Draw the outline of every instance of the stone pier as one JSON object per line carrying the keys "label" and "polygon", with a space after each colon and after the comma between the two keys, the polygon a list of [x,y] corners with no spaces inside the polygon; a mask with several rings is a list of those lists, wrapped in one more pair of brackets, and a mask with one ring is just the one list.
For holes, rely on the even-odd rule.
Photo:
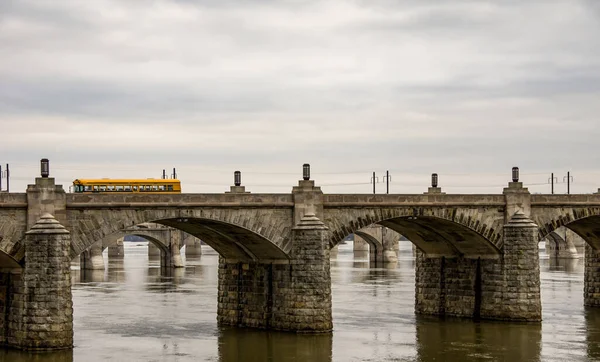
{"label": "stone pier", "polygon": [[586,244],[585,255],[584,298],[584,304],[587,306],[596,307],[600,307],[600,251],[594,249],[590,246]]}
{"label": "stone pier", "polygon": [[315,213],[323,215],[322,200],[322,193],[319,187],[315,187],[313,181],[303,180],[293,189],[294,201],[294,225],[291,235],[291,248],[288,259],[264,261],[253,261],[227,260],[221,256],[219,263],[218,298],[217,321],[222,325],[259,328],[306,333],[323,333],[332,331],[331,285],[330,266],[330,237],[328,229]]}
{"label": "stone pier", "polygon": [[149,241],[148,244],[148,256],[151,258],[156,258],[160,257],[161,253],[161,249],[158,247],[153,243]]}
{"label": "stone pier", "polygon": [[124,238],[122,237],[117,239],[117,241],[115,245],[108,246],[108,252],[107,254],[109,259],[123,259],[124,257],[124,243],[123,245]]}
{"label": "stone pier", "polygon": [[416,267],[416,289],[415,312],[420,314],[520,321],[541,321],[541,309],[537,226],[522,213],[518,212],[504,227],[503,251],[500,259],[471,259],[462,257],[450,258],[429,258],[421,252],[417,252]]}
{"label": "stone pier", "polygon": [[353,243],[353,248],[354,258],[357,259],[369,258],[369,244],[362,238],[361,237],[354,234]]}
{"label": "stone pier", "polygon": [[328,245],[327,228],[316,216],[308,214],[293,230],[293,242],[292,259],[269,263],[234,261],[226,260],[221,257],[219,261],[218,301],[218,322],[223,325],[313,333],[328,332],[332,330],[331,300],[330,257]]}
{"label": "stone pier", "polygon": [[[45,350],[68,349],[73,347],[72,302],[69,249],[71,244],[70,234],[52,215],[46,214],[26,233],[25,244],[25,256],[26,264],[21,274],[10,274],[9,285],[12,292],[8,299],[5,293],[4,308],[4,331],[3,341],[5,345],[26,350]],[[1,279],[6,282],[6,275]]]}
{"label": "stone pier", "polygon": [[379,263],[398,263],[398,257],[397,250],[399,247],[399,240],[401,235],[395,231],[386,227],[379,225],[371,225],[354,233],[354,248],[355,256],[362,256],[359,251],[368,252],[370,262]]}
{"label": "stone pier", "polygon": [[105,268],[104,260],[102,252],[102,242],[100,241],[93,245],[81,254],[80,255],[80,270],[104,270]]}
{"label": "stone pier", "polygon": [[189,236],[185,238],[185,253],[186,257],[194,257],[201,256],[202,254],[202,241],[199,239],[192,236]]}

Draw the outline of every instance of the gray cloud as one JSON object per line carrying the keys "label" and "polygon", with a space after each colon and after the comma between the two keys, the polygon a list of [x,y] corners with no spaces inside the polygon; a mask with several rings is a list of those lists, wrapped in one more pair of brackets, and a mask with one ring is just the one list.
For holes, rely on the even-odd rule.
{"label": "gray cloud", "polygon": [[[364,180],[363,174],[346,174],[344,181],[333,180],[335,173],[389,169],[424,176],[434,171],[449,173],[499,173],[517,163],[534,173],[573,169],[588,180],[581,192],[593,191],[594,170],[599,161],[600,65],[600,9],[595,1],[384,1],[221,1],[163,0],[154,2],[105,0],[92,2],[0,1],[0,133],[0,163],[10,162],[23,180],[14,186],[24,188],[28,174],[35,175],[39,157],[50,157],[65,182],[84,174],[101,173],[105,177],[154,173],[176,163],[189,184],[228,183],[231,169],[242,168],[254,173],[254,184],[293,185],[295,177],[279,179],[272,174],[291,174],[304,162],[311,162],[327,184]],[[199,187],[189,191],[222,191],[222,187]]]}

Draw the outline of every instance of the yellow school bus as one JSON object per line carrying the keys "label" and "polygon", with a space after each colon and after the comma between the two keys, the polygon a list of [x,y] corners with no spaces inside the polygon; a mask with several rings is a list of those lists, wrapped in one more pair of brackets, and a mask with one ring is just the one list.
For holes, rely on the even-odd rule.
{"label": "yellow school bus", "polygon": [[73,181],[73,192],[78,193],[156,193],[167,194],[182,193],[179,179],[77,179]]}

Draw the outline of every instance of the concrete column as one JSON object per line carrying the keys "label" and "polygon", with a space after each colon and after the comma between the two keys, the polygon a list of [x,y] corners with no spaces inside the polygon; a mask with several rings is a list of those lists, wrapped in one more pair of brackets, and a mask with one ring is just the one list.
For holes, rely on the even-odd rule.
{"label": "concrete column", "polygon": [[482,273],[482,284],[481,317],[485,318],[520,321],[541,321],[540,275],[539,266],[538,235],[538,226],[534,223],[522,212],[517,212],[503,228],[503,253],[501,261],[488,261]]}
{"label": "concrete column", "polygon": [[69,349],[73,347],[72,301],[69,252],[71,244],[69,232],[50,214],[44,214],[38,222],[26,233],[25,242],[25,265],[22,275],[14,280],[13,287],[12,301],[9,312],[8,333],[7,344],[20,349],[38,350]]}
{"label": "concrete column", "polygon": [[116,244],[108,247],[108,255],[109,259],[123,259],[124,257],[124,251],[123,238],[118,238]]}
{"label": "concrete column", "polygon": [[362,238],[359,236],[355,234],[354,236],[353,247],[353,251],[355,252],[364,253],[369,251],[369,246],[367,242]]}
{"label": "concrete column", "polygon": [[298,332],[330,332],[332,328],[331,283],[330,267],[329,238],[328,229],[313,213],[305,215],[292,231],[292,243],[291,260],[288,271],[285,267],[278,266],[273,277],[273,315],[271,323],[274,329]]}
{"label": "concrete column", "polygon": [[202,242],[201,240],[190,235],[189,236],[185,238],[185,253],[186,257],[192,257],[201,256],[202,254],[202,247],[201,249]]}
{"label": "concrete column", "polygon": [[103,242],[99,241],[83,252],[80,256],[80,270],[104,270],[105,266],[102,251],[102,243]]}
{"label": "concrete column", "polygon": [[184,264],[181,255],[181,251],[180,251],[182,244],[183,235],[183,231],[178,230],[174,229],[171,229],[169,235],[170,233],[170,243],[169,243],[171,262],[171,266],[175,268],[183,268]]}
{"label": "concrete column", "polygon": [[590,245],[586,245],[585,253],[584,288],[584,305],[594,307],[600,307],[600,250],[594,250]]}

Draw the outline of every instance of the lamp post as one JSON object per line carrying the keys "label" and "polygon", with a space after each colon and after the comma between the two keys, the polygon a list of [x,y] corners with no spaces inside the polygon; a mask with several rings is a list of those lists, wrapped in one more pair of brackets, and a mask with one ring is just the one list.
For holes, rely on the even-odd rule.
{"label": "lamp post", "polygon": [[432,173],[431,178],[431,184],[433,188],[437,188],[438,186],[438,174],[436,173]]}
{"label": "lamp post", "polygon": [[306,164],[303,164],[303,179],[306,180],[310,180],[310,165],[308,163],[304,163]]}
{"label": "lamp post", "polygon": [[41,159],[41,175],[44,179],[45,178],[49,177],[49,160],[45,158],[43,159]]}
{"label": "lamp post", "polygon": [[235,171],[234,174],[234,185],[237,186],[241,186],[241,172],[239,171]]}
{"label": "lamp post", "polygon": [[517,167],[513,167],[512,170],[512,178],[513,182],[518,182],[519,180],[519,168]]}

